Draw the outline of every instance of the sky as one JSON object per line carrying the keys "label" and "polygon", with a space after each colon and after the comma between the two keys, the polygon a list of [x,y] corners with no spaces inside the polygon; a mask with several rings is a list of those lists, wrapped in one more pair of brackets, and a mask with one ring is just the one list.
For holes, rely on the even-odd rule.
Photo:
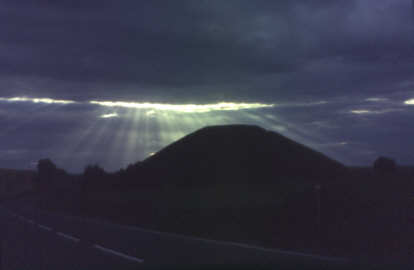
{"label": "sky", "polygon": [[414,130],[414,11],[412,0],[180,0],[175,1],[147,0],[136,1],[82,0],[49,1],[45,0],[5,0],[0,3],[0,156],[0,168],[34,169],[39,159],[50,158],[59,166],[71,172],[81,172],[87,164],[98,164],[110,172],[144,159],[176,140],[204,126],[231,124],[252,124],[277,132],[325,154],[347,165],[358,166],[371,165],[378,156],[388,156],[405,165],[414,164],[413,142]]}

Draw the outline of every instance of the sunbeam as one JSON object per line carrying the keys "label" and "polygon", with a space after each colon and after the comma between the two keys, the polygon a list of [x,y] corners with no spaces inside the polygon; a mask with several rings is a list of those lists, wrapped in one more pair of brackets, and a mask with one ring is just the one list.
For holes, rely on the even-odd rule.
{"label": "sunbeam", "polygon": [[[115,132],[107,132],[113,129],[112,128],[113,123],[111,123],[112,120],[117,121],[119,119],[106,119],[100,118],[100,115],[109,113],[115,111],[112,109],[108,109],[106,110],[102,110],[90,112],[96,117],[86,117],[80,124],[80,128],[77,129],[75,134],[69,134],[65,137],[63,145],[65,149],[61,149],[62,157],[64,162],[74,168],[80,165],[84,166],[87,164],[102,163],[102,158],[111,154],[108,150],[107,146],[112,144],[112,139],[115,135]],[[116,111],[117,115],[120,112]],[[95,153],[101,153],[98,155]],[[95,158],[99,156],[99,159]]]}
{"label": "sunbeam", "polygon": [[[119,162],[120,162],[122,166],[126,166],[127,164],[125,160],[126,151],[127,152],[131,151],[131,145],[128,144],[129,133],[132,132],[132,128],[134,124],[135,112],[131,110],[122,109],[123,113],[123,117],[118,120],[117,127],[115,132],[112,133],[116,134],[112,138],[108,143],[107,148],[108,153],[112,154],[105,156],[105,164],[110,167],[109,165],[113,162],[113,158],[116,157]],[[131,160],[128,161],[131,162]]]}
{"label": "sunbeam", "polygon": [[28,113],[27,119],[18,123],[34,122],[43,110],[49,112],[63,108],[70,111],[73,106],[77,106],[83,110],[85,117],[80,117],[75,130],[64,136],[60,148],[60,152],[53,155],[54,158],[69,167],[75,168],[82,164],[98,164],[109,170],[115,170],[145,158],[186,135],[206,126],[216,125],[239,124],[258,125],[267,129],[278,132],[294,140],[310,146],[319,146],[323,135],[283,119],[277,110],[289,107],[326,105],[327,102],[273,104],[224,102],[212,104],[167,104],[143,102],[97,101],[80,102],[47,98],[13,97],[15,98],[0,98],[0,102],[5,102],[14,106],[22,106],[26,103],[32,103],[33,113]]}

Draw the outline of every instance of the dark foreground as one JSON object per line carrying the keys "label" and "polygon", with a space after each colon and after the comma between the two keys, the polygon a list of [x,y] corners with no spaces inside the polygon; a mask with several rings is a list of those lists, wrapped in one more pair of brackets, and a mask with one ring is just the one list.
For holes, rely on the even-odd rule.
{"label": "dark foreground", "polygon": [[181,236],[167,233],[163,233],[132,227],[111,224],[91,219],[80,218],[51,213],[44,211],[38,211],[26,206],[8,205],[0,208],[2,251],[2,270],[9,269],[180,269],[332,269],[410,269],[403,266],[385,265],[377,261],[377,265],[353,262],[339,258],[322,257],[304,254],[260,248],[232,243],[206,240]]}

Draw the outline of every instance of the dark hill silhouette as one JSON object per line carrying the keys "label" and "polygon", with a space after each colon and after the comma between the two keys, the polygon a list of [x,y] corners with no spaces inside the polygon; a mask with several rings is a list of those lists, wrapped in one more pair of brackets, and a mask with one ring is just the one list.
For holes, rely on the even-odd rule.
{"label": "dark hill silhouette", "polygon": [[290,179],[299,179],[311,182],[321,182],[326,181],[338,174],[338,171],[344,170],[344,166],[320,153],[274,132],[268,131],[257,126],[239,125],[229,125],[227,126],[212,126],[203,128],[173,143],[137,165],[141,167],[148,178],[152,179],[153,183],[169,186],[187,187],[216,185],[236,183],[240,185],[244,184],[250,187],[256,187]]}
{"label": "dark hill silhouette", "polygon": [[413,171],[411,167],[402,168],[397,166],[395,171],[379,173],[373,168],[348,168],[318,152],[278,134],[255,126],[232,125],[207,127],[190,134],[165,148],[153,156],[116,173],[107,173],[96,165],[87,167],[83,175],[67,183],[78,184],[70,190],[56,189],[43,206],[47,209],[107,219],[117,223],[137,225],[141,227],[214,239],[247,243],[262,246],[344,257],[371,258],[375,261],[382,258],[412,261],[413,239],[405,236],[414,234],[414,202],[413,198],[414,190]]}

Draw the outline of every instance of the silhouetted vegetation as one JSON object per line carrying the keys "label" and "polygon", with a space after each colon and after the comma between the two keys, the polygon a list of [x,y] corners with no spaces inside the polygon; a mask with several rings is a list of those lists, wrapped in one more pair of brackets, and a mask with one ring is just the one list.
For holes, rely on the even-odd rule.
{"label": "silhouetted vegetation", "polygon": [[38,168],[38,173],[36,178],[37,182],[37,188],[38,192],[44,196],[46,196],[56,190],[59,184],[62,183],[62,178],[64,178],[67,174],[63,169],[59,169],[50,159],[43,159],[38,161],[37,170]]}
{"label": "silhouetted vegetation", "polygon": [[396,172],[397,167],[396,163],[393,159],[385,157],[380,157],[374,161],[374,169],[376,172],[384,174],[385,173],[392,173]]}
{"label": "silhouetted vegetation", "polygon": [[25,170],[0,169],[0,200],[13,198],[21,195],[28,192],[32,192],[34,185],[34,180],[36,175],[35,171]]}
{"label": "silhouetted vegetation", "polygon": [[64,170],[58,167],[49,159],[42,159],[38,161],[37,172],[35,179],[37,202],[38,206],[42,208],[67,210],[72,209],[79,204],[80,187],[79,182],[79,177],[69,174]]}
{"label": "silhouetted vegetation", "polygon": [[96,190],[107,189],[111,187],[109,183],[109,176],[105,171],[105,170],[97,165],[90,165],[85,168],[85,169],[82,176],[83,176],[83,182],[82,180],[83,189],[87,192],[92,190]]}

